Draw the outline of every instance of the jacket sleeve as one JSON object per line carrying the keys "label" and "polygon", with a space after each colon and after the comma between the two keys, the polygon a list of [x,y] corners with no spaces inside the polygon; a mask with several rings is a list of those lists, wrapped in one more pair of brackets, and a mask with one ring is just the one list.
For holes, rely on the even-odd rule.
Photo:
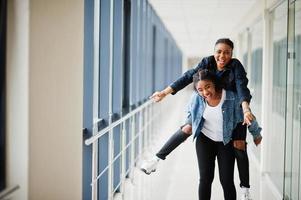
{"label": "jacket sleeve", "polygon": [[237,59],[233,59],[235,69],[234,67],[234,71],[235,79],[237,93],[239,98],[239,104],[240,104],[244,101],[250,102],[250,101],[252,97],[250,93],[250,91],[247,86],[248,82],[248,77],[247,79],[246,73],[243,66],[242,65]]}
{"label": "jacket sleeve", "polygon": [[207,62],[206,58],[204,58],[198,65],[191,69],[186,71],[183,75],[171,84],[170,86],[173,90],[173,95],[177,93],[179,91],[184,88],[188,85],[193,82],[193,76],[198,70],[203,68],[205,67]]}
{"label": "jacket sleeve", "polygon": [[187,118],[186,116],[185,124],[189,124],[192,125],[192,115],[191,111],[193,102],[195,97],[195,96],[194,92],[193,95],[191,97],[187,107]]}
{"label": "jacket sleeve", "polygon": [[251,134],[253,137],[253,139],[255,139],[259,137],[261,137],[261,133],[262,129],[258,124],[259,123],[255,120],[254,119],[249,127],[248,125],[248,129]]}
{"label": "jacket sleeve", "polygon": [[190,111],[188,111],[186,121],[185,119],[185,124],[189,124],[192,125],[192,119]]}

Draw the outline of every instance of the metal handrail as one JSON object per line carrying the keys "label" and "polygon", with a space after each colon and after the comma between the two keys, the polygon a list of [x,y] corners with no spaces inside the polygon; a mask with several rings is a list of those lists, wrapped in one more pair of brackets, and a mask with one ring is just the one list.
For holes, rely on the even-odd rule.
{"label": "metal handrail", "polygon": [[18,185],[15,186],[10,188],[5,189],[5,190],[0,192],[0,199],[3,199],[7,197],[13,193],[21,187]]}
{"label": "metal handrail", "polygon": [[[134,163],[136,163],[138,158],[133,153],[134,151],[133,146],[135,146],[135,142],[138,138],[139,141],[138,150],[141,154],[142,150],[142,143],[141,139],[143,134],[147,134],[149,127],[151,127],[154,122],[154,118],[148,118],[147,116],[152,113],[152,109],[148,109],[153,107],[153,100],[149,100],[116,121],[114,123],[110,118],[108,127],[96,132],[89,138],[85,140],[85,145],[89,146],[90,144],[92,147],[92,174],[91,178],[92,196],[92,200],[98,199],[98,181],[103,174],[107,171],[108,173],[108,199],[112,200],[115,192],[116,192],[118,187],[122,187],[122,185],[125,181],[127,172],[125,165],[125,154],[127,149],[131,146],[131,166],[129,169],[134,167]],[[108,145],[108,162],[106,167],[99,174],[98,167],[98,162],[99,158],[98,149],[98,141],[102,136],[108,134],[109,138]],[[120,152],[116,156],[114,153],[114,147],[113,132],[114,128],[119,125],[122,125],[122,129],[120,134],[121,140]],[[114,174],[113,169],[114,163],[121,157],[121,171],[119,183],[115,186],[113,180]],[[125,128],[127,120],[130,120],[131,131],[129,133],[132,135],[128,137],[132,138],[127,145],[125,142],[126,132]],[[136,127],[136,117],[138,117],[139,127]],[[146,117],[146,120],[142,120],[143,117]],[[94,128],[97,128],[96,124],[94,124]],[[158,116],[158,112],[157,114],[154,116]]]}
{"label": "metal handrail", "polygon": [[90,145],[101,137],[109,131],[120,124],[128,119],[143,109],[149,105],[153,103],[153,100],[150,100],[145,103],[132,111],[123,117],[118,120],[114,122],[110,125],[97,133],[97,134],[92,136],[89,138],[85,140],[85,144],[88,146]]}

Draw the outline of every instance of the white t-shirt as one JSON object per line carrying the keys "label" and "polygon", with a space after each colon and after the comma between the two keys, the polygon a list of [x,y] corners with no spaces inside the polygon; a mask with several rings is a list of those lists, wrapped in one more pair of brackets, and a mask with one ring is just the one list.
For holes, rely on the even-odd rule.
{"label": "white t-shirt", "polygon": [[203,115],[204,120],[205,118],[204,124],[202,128],[201,132],[209,138],[214,141],[219,142],[223,141],[223,121],[222,106],[225,99],[225,95],[226,91],[224,90],[223,89],[221,99],[218,105],[213,107],[207,104],[207,102],[206,101],[206,106]]}

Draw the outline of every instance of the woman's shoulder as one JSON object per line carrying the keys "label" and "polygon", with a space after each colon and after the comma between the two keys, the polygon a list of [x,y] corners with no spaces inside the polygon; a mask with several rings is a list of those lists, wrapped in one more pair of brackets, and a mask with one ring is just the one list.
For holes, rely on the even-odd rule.
{"label": "woman's shoulder", "polygon": [[233,90],[226,90],[224,89],[226,93],[226,99],[234,99],[238,98],[238,97],[237,93],[232,91]]}
{"label": "woman's shoulder", "polygon": [[214,62],[215,62],[214,56],[212,54],[211,56],[203,57],[199,63],[199,64],[203,63],[204,64],[208,64]]}
{"label": "woman's shoulder", "polygon": [[231,58],[232,62],[242,63],[237,59],[237,58]]}
{"label": "woman's shoulder", "polygon": [[209,56],[202,58],[200,62],[198,63],[197,68],[200,69],[204,69],[213,68],[211,67],[215,65],[215,60],[213,55],[212,55],[210,56]]}
{"label": "woman's shoulder", "polygon": [[236,58],[231,58],[231,60],[229,64],[230,66],[237,67],[243,67],[242,63]]}
{"label": "woman's shoulder", "polygon": [[207,61],[209,63],[215,62],[215,59],[213,55],[212,55],[202,58]]}

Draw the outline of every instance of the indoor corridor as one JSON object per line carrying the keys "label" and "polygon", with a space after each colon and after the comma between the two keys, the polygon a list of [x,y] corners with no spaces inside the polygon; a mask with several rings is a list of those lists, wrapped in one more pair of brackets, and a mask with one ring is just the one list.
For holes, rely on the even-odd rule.
{"label": "indoor corridor", "polygon": [[[142,163],[152,158],[168,138],[183,125],[187,116],[187,105],[193,92],[193,75],[201,68],[207,68],[221,77],[228,87],[239,95],[248,90],[243,88],[247,86],[252,96],[249,108],[240,113],[253,113],[262,129],[261,133],[263,138],[259,145],[255,146],[251,134],[247,137],[250,168],[250,194],[252,200],[301,200],[301,0],[0,0],[0,200],[197,200],[199,177],[195,146],[192,135],[164,160],[159,161],[156,171],[148,176],[140,170]],[[211,200],[223,200],[223,195],[216,164],[214,181]],[[157,104],[149,98],[155,91],[164,91],[166,98]],[[242,200],[237,169],[235,164],[235,183],[238,200]],[[220,52],[220,44],[227,49]],[[229,43],[219,43],[220,39]]]}

